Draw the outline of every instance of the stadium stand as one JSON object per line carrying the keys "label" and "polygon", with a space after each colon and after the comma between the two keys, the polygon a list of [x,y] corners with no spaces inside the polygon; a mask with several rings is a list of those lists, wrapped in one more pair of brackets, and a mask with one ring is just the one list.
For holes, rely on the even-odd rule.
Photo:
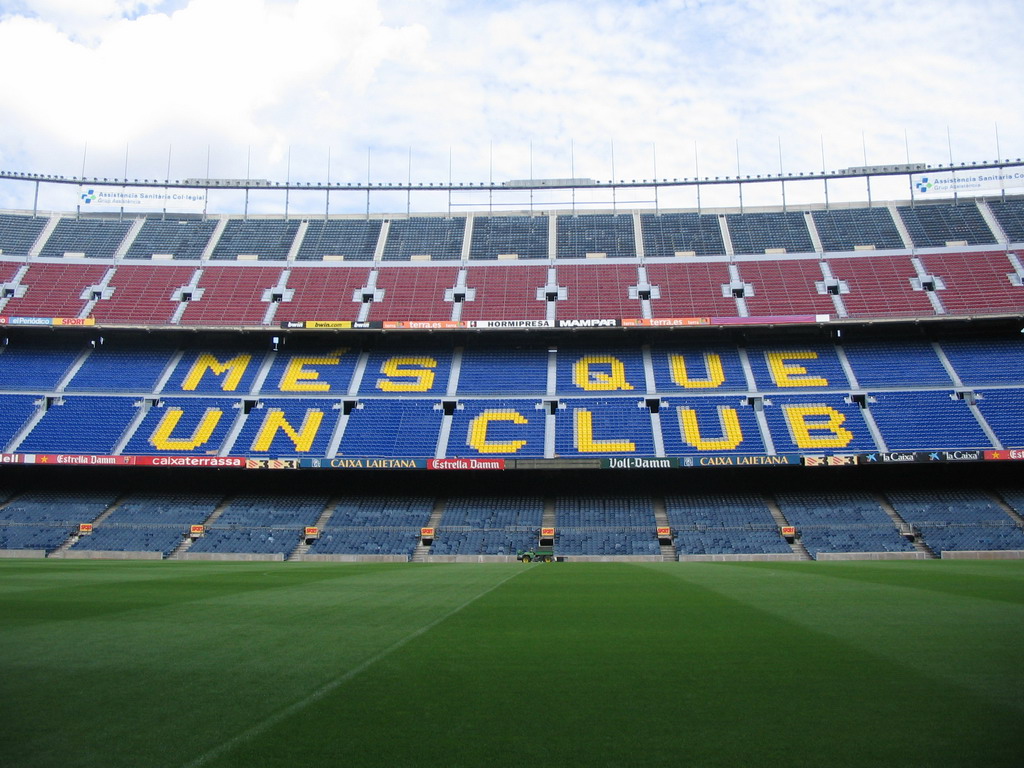
{"label": "stadium stand", "polygon": [[99,284],[108,268],[99,264],[86,265],[71,263],[32,263],[21,282],[27,289],[23,296],[11,296],[3,310],[7,315],[76,318],[81,314],[89,299],[88,289]]}
{"label": "stadium stand", "polygon": [[491,264],[484,266],[472,266],[467,269],[466,285],[474,291],[473,300],[464,302],[461,319],[470,321],[487,320],[543,320],[546,316],[548,303],[545,299],[544,287],[547,280],[547,268],[530,265],[522,266],[507,266],[503,264]]}
{"label": "stadium stand", "polygon": [[169,325],[179,305],[178,290],[188,286],[194,274],[194,269],[190,267],[158,267],[147,265],[122,265],[117,268],[108,284],[112,290],[109,296],[96,302],[90,314],[99,322],[108,322],[138,325]]}
{"label": "stadium stand", "polygon": [[816,210],[812,212],[812,218],[824,251],[851,251],[864,248],[883,249],[899,249],[905,247],[887,206],[878,208],[860,208],[829,210]]}
{"label": "stadium stand", "polygon": [[547,216],[475,216],[472,221],[472,233],[469,258],[474,259],[496,259],[514,256],[520,259],[542,259],[548,257],[548,240],[549,220]]}
{"label": "stadium stand", "polygon": [[230,219],[215,246],[211,258],[234,260],[255,258],[259,260],[283,260],[287,258],[299,228],[299,221],[261,220],[248,220]]}
{"label": "stadium stand", "polygon": [[723,294],[723,286],[728,286],[731,280],[727,264],[717,262],[696,264],[683,263],[677,264],[651,263],[646,267],[649,282],[658,288],[658,297],[652,296],[651,304],[654,317],[661,318],[716,317],[733,317],[737,315],[737,305],[727,289]]}
{"label": "stadium stand", "polygon": [[627,258],[636,256],[633,216],[625,214],[585,214],[583,215],[561,215],[557,217],[557,257],[579,259],[598,255],[609,258]]}
{"label": "stadium stand", "polygon": [[62,218],[47,240],[39,255],[43,257],[59,258],[70,254],[94,258],[113,258],[131,228],[131,222],[106,219],[78,219]]}
{"label": "stadium stand", "polygon": [[803,213],[797,212],[770,213],[727,214],[726,219],[734,251],[738,254],[760,254],[776,251],[792,253],[807,253],[815,251]]}
{"label": "stadium stand", "polygon": [[726,253],[718,217],[710,214],[664,213],[662,214],[641,214],[644,249],[646,258],[669,257],[680,255],[706,256]]}
{"label": "stadium stand", "polygon": [[918,530],[929,547],[938,554],[947,550],[1024,550],[1024,532],[987,494],[977,491],[901,491],[892,491],[887,494],[897,512]]}
{"label": "stadium stand", "polygon": [[412,217],[408,219],[397,219],[390,222],[382,259],[386,261],[403,261],[423,259],[430,260],[458,260],[461,256],[462,245],[466,222],[465,218]]}
{"label": "stadium stand", "polygon": [[0,254],[19,256],[27,255],[47,224],[47,219],[42,217],[32,217],[9,214],[0,214]]}
{"label": "stadium stand", "polygon": [[149,259],[170,257],[183,260],[197,260],[201,258],[216,228],[216,222],[191,220],[147,218],[124,256],[128,259]]}
{"label": "stadium stand", "polygon": [[989,200],[987,204],[1010,242],[1017,243],[1024,242],[1024,200],[1018,199],[1006,199],[1002,200]]}
{"label": "stadium stand", "polygon": [[[59,219],[0,213],[0,323],[0,435],[5,463],[48,463],[59,457],[224,459],[256,466],[381,460],[424,469],[432,459],[495,459],[542,469],[512,491],[512,479],[476,495],[458,472],[433,495],[413,475],[406,495],[362,495],[359,487],[305,489],[289,497],[251,492],[237,480],[224,491],[91,493],[87,486],[64,493],[0,491],[0,549],[56,554],[129,552],[202,557],[508,557],[537,542],[541,525],[555,527],[555,553],[562,557],[802,556],[916,552],[893,510],[933,552],[1024,549],[1021,525],[987,489],[927,488],[875,494],[777,479],[759,493],[689,492],[690,477],[599,494],[575,468],[612,469],[611,459],[672,459],[682,478],[704,459],[735,466],[744,458],[841,463],[898,452],[907,462],[925,463],[947,451],[1000,460],[1024,448],[1024,343],[1017,332],[1024,305],[1022,258],[988,226],[994,218],[1012,243],[1024,242],[1024,202],[1009,200],[746,213],[556,213],[379,219]],[[506,321],[514,332],[392,336],[381,323]],[[643,330],[570,331],[560,321],[647,321]],[[287,325],[354,321],[355,333],[289,335]],[[999,491],[1009,508],[1023,509],[1018,487]],[[799,531],[792,546],[780,535],[781,518]],[[668,521],[673,542],[660,547],[655,529]],[[664,332],[649,323],[673,317],[684,321]],[[421,544],[420,528],[436,527],[432,545]],[[865,322],[828,326],[819,316]],[[189,527],[206,525],[193,544]]]}
{"label": "stadium stand", "polygon": [[915,549],[912,543],[902,535],[876,499],[867,493],[845,492],[831,492],[809,493],[791,492],[778,495],[777,500],[779,508],[789,523],[797,527],[801,542],[815,560],[820,552],[911,552]]}
{"label": "stadium stand", "polygon": [[792,554],[792,550],[780,534],[778,525],[762,498],[748,493],[713,495],[705,494],[667,495],[664,500],[667,519],[676,534],[675,548],[679,556],[782,554]]}
{"label": "stadium stand", "polygon": [[942,247],[952,244],[983,245],[994,244],[996,241],[975,203],[971,201],[954,205],[940,204],[901,206],[897,208],[915,247]]}
{"label": "stadium stand", "polygon": [[381,228],[381,221],[364,221],[344,220],[336,221],[312,220],[307,222],[307,227],[296,259],[302,261],[312,260],[316,261],[340,259],[362,261],[373,259]]}

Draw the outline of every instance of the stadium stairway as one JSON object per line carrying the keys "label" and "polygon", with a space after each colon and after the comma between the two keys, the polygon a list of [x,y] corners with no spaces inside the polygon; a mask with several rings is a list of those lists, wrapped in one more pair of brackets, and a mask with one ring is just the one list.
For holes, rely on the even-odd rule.
{"label": "stadium stairway", "polygon": [[1007,515],[1013,519],[1018,526],[1024,527],[1024,518],[1014,509],[1008,504],[996,493],[989,494],[992,499]]}
{"label": "stadium stairway", "polygon": [[[329,501],[313,525],[322,531],[332,516],[341,500],[341,497],[332,497]],[[285,559],[290,561],[294,560],[299,561],[304,560],[303,556],[307,554],[311,545],[307,541],[303,536],[296,547]]]}
{"label": "stadium stairway", "polygon": [[[445,510],[445,500],[439,497],[435,502],[431,515],[427,523],[427,527],[438,528]],[[417,545],[411,557],[411,562],[425,562],[426,556],[430,554],[431,545],[424,544],[421,539]]]}
{"label": "stadium stairway", "polygon": [[[772,516],[779,527],[790,525],[781,510],[775,498],[766,494],[762,497]],[[793,553],[797,555],[803,560],[814,560],[797,535],[789,545]]]}
{"label": "stadium stairway", "polygon": [[916,550],[923,553],[930,559],[938,559],[938,555],[926,544],[920,535],[895,509],[886,497],[880,493],[875,493],[874,497],[881,507],[892,520],[902,535],[909,539]]}
{"label": "stadium stairway", "polygon": [[[182,556],[192,547],[196,540],[186,533],[183,539],[182,543],[168,555],[167,560],[173,560],[182,559]],[[210,515],[202,524],[208,526],[221,516],[227,506],[235,496],[228,496],[223,499]]]}
{"label": "stadium stairway", "polygon": [[[69,549],[81,539],[81,535],[74,531],[60,546],[48,554],[47,557],[56,558],[62,558]],[[106,520],[119,507],[123,504],[124,496],[117,498],[114,502],[102,512],[91,522],[95,526],[100,524]]]}
{"label": "stadium stairway", "polygon": [[[668,527],[669,523],[665,505],[664,498],[660,496],[656,496],[652,498],[652,505],[657,527]],[[678,557],[674,546],[671,542],[659,544],[663,560],[669,562],[677,561]]]}

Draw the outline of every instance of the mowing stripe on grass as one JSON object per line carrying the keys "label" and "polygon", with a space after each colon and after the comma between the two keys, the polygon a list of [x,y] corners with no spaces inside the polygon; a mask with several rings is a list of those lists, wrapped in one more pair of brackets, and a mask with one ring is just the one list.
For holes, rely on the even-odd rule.
{"label": "mowing stripe on grass", "polygon": [[514,570],[510,575],[460,604],[444,614],[410,633],[341,675],[332,679],[301,699],[265,718],[249,728],[185,764],[182,768],[198,768],[225,754],[237,746],[254,737],[323,698],[388,656],[465,609],[480,599],[502,586],[513,578],[529,568]]}

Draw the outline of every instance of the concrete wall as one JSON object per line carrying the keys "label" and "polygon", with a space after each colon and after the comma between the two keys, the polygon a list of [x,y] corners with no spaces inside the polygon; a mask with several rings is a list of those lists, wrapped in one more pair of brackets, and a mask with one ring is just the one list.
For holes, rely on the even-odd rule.
{"label": "concrete wall", "polygon": [[158,551],[103,551],[81,550],[68,550],[61,553],[53,555],[53,557],[67,559],[100,559],[123,560],[163,560],[163,553]]}
{"label": "concrete wall", "polygon": [[368,555],[346,554],[308,554],[295,557],[290,561],[313,562],[374,562],[378,563],[385,562],[409,562],[409,556],[400,554],[388,555]]}
{"label": "concrete wall", "polygon": [[43,550],[17,549],[0,549],[0,559],[26,559],[45,558],[47,553]]}
{"label": "concrete wall", "polygon": [[942,559],[958,559],[991,560],[1024,559],[1024,551],[1018,550],[989,550],[987,551],[944,551],[940,554]]}
{"label": "concrete wall", "polygon": [[280,553],[270,554],[234,553],[194,553],[186,552],[179,557],[183,560],[200,561],[222,561],[271,562],[275,561],[279,562],[284,560],[284,556]]}
{"label": "concrete wall", "polygon": [[850,553],[830,553],[822,552],[818,554],[817,560],[822,561],[841,561],[864,560],[920,560],[929,559],[927,553],[918,551],[907,551],[903,552],[872,552]]}
{"label": "concrete wall", "polygon": [[763,554],[739,554],[679,555],[679,562],[768,562],[791,561],[802,561],[800,555],[793,553],[767,553]]}

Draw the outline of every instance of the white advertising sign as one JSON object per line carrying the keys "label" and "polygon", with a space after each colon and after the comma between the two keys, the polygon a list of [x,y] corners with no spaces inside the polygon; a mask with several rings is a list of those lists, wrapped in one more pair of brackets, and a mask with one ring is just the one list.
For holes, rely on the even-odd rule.
{"label": "white advertising sign", "polygon": [[156,187],[133,187],[79,186],[78,199],[75,204],[83,210],[100,210],[104,211],[124,209],[139,211],[154,211],[171,210],[181,212],[202,213],[206,196],[204,190],[192,189],[167,189]]}
{"label": "white advertising sign", "polygon": [[999,191],[1015,187],[1024,187],[1024,169],[1018,168],[1008,169],[986,169],[982,170],[968,169],[953,171],[929,172],[912,175],[915,194],[924,197],[938,197]]}

